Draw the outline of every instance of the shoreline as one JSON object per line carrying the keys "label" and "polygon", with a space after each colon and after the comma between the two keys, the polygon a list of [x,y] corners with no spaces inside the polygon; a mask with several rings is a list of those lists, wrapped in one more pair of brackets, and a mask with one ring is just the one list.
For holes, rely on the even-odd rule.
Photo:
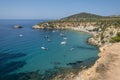
{"label": "shoreline", "polygon": [[[44,29],[46,29],[50,30],[48,29],[55,30],[64,30],[69,29],[78,31],[85,32],[91,34],[95,34],[97,32],[89,32],[91,31],[96,27],[94,26],[87,26],[89,27],[80,26],[74,27],[70,26],[72,27],[67,26],[65,27],[61,27],[51,28],[49,27]],[[43,27],[38,26],[40,25],[36,25],[32,26],[32,29],[43,29],[45,28]]]}
{"label": "shoreline", "polygon": [[74,27],[70,26],[62,27],[57,27],[53,28],[49,27],[44,28],[44,26],[35,25],[31,27],[33,28],[31,29],[39,29],[52,30],[68,30],[66,29],[78,31],[90,34],[92,35],[89,39],[88,37],[87,43],[92,45],[95,46],[99,47],[103,45],[101,43],[99,44],[100,43],[96,40],[92,38],[97,35],[98,35],[97,31],[93,31],[96,27],[97,26],[90,25],[83,27],[85,26],[80,26]]}

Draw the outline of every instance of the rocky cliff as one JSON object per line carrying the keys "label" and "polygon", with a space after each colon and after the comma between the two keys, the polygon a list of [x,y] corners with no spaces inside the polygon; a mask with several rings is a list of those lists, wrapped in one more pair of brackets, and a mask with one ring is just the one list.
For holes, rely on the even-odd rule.
{"label": "rocky cliff", "polygon": [[79,76],[76,76],[81,78],[81,80],[120,80],[120,75],[119,77],[120,73],[120,68],[119,70],[120,66],[120,53],[119,46],[120,48],[120,43],[113,43],[115,44],[108,45],[100,48],[101,52],[99,53],[99,57],[100,57],[92,67],[80,73]]}
{"label": "rocky cliff", "polygon": [[120,30],[120,27],[116,27],[112,25],[108,27],[107,27],[103,30],[101,26],[98,26],[96,29],[98,30],[94,31],[98,34],[95,34],[87,41],[93,45],[102,46],[107,45],[112,42],[110,42],[111,40],[111,38],[116,36],[118,32],[119,34]]}

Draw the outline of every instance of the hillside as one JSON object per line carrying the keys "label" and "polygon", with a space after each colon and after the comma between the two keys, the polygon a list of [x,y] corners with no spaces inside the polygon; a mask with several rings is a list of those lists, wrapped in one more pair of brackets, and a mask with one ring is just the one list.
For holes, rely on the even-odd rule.
{"label": "hillside", "polygon": [[88,13],[83,12],[83,13],[76,14],[60,19],[63,21],[79,21],[83,19],[85,20],[86,19],[97,19],[102,18],[104,17],[99,15]]}

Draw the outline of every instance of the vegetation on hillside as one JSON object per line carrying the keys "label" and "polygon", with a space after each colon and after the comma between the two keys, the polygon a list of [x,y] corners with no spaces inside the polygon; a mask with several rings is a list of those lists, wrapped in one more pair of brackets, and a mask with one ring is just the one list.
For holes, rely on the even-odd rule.
{"label": "vegetation on hillside", "polygon": [[77,14],[63,18],[60,20],[65,21],[80,21],[83,20],[81,21],[88,20],[95,20],[101,18],[103,18],[103,16],[95,15],[97,14],[84,13],[81,13]]}
{"label": "vegetation on hillside", "polygon": [[113,43],[118,42],[120,42],[120,32],[118,32],[116,36],[111,38],[111,42]]}
{"label": "vegetation on hillside", "polygon": [[[59,20],[55,20],[49,21],[47,22],[50,26],[48,27],[57,27],[54,25],[58,24],[69,23],[75,24],[86,23],[91,22],[89,23],[95,22],[97,26],[101,26],[103,29],[104,30],[106,29],[104,28],[111,26],[120,27],[120,17],[118,16],[119,17],[109,16],[101,16],[93,14],[87,13],[79,13],[81,14],[77,14],[63,18]],[[37,24],[40,25],[41,27],[41,24],[45,23],[47,23],[45,22]]]}

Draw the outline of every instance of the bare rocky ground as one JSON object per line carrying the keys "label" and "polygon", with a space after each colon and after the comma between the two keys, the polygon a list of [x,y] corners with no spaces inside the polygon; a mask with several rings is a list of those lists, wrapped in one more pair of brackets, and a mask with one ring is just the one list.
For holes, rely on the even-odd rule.
{"label": "bare rocky ground", "polygon": [[[105,46],[100,48],[101,52],[99,53],[99,57],[100,57],[92,67],[86,70],[85,70],[78,75],[75,80],[120,80],[120,43],[115,43],[108,46]],[[83,79],[80,79],[81,78]]]}

